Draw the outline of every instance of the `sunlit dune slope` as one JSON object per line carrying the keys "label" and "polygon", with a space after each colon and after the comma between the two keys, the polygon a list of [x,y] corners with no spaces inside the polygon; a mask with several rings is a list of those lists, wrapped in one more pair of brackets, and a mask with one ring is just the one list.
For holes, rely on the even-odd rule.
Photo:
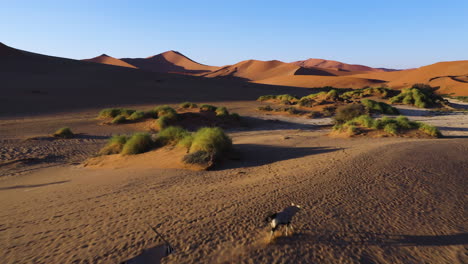
{"label": "sunlit dune slope", "polygon": [[105,64],[117,66],[133,68],[138,68],[134,66],[123,61],[107,55],[106,54],[102,54],[102,55],[89,59],[85,59],[82,61],[87,61],[92,62]]}

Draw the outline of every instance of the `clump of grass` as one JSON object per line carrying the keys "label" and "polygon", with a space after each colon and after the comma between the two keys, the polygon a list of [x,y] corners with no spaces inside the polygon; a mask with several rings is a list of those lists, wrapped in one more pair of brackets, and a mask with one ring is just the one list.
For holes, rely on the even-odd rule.
{"label": "clump of grass", "polygon": [[159,143],[157,144],[165,145],[172,144],[174,145],[186,137],[190,136],[190,133],[186,130],[180,127],[174,126],[170,126],[159,131],[156,141]]}
{"label": "clump of grass", "polygon": [[215,112],[217,108],[217,107],[212,105],[206,104],[204,104],[200,106],[200,111],[207,112]]}
{"label": "clump of grass", "polygon": [[386,98],[391,94],[395,92],[391,89],[384,87],[370,87],[368,88],[358,89],[350,91],[343,93],[340,97],[343,99],[352,99],[361,98],[369,96],[377,96],[381,98]]}
{"label": "clump of grass", "polygon": [[148,151],[153,146],[153,142],[149,133],[135,133],[127,140],[122,149],[121,154],[126,155],[130,155],[139,154]]}
{"label": "clump of grass", "polygon": [[113,124],[119,124],[123,123],[127,121],[127,118],[123,115],[119,115],[115,117],[111,122]]}
{"label": "clump of grass", "polygon": [[294,96],[288,94],[284,94],[282,95],[268,95],[260,96],[257,100],[257,101],[261,101],[276,100],[280,101],[284,104],[294,104],[298,99]]}
{"label": "clump of grass", "polygon": [[226,135],[224,131],[221,128],[215,127],[212,128],[206,127],[198,130],[193,136],[193,141],[190,148],[190,153],[201,151],[205,151],[217,155],[230,150],[232,146],[232,141],[229,136]]}
{"label": "clump of grass", "polygon": [[[362,115],[344,123],[337,123],[333,128],[333,130],[342,132],[346,131],[349,135],[351,130],[356,130],[353,128],[348,128],[351,127],[356,126],[359,132],[359,127],[367,128],[375,130],[382,129],[387,133],[393,135],[398,135],[405,131],[416,129],[430,136],[435,137],[441,137],[442,135],[439,130],[435,127],[424,123],[418,122],[410,121],[407,117],[401,116],[394,118],[385,117],[381,119],[374,119],[368,115]],[[357,133],[353,133],[353,135]]]}
{"label": "clump of grass", "polygon": [[265,106],[261,106],[257,108],[257,110],[262,111],[273,111],[273,108],[269,105]]}
{"label": "clump of grass", "polygon": [[442,137],[442,135],[440,131],[434,126],[424,123],[419,122],[418,125],[418,129],[422,132],[433,137]]}
{"label": "clump of grass", "polygon": [[122,108],[107,108],[102,110],[101,110],[98,115],[98,118],[114,118],[120,115],[122,115],[126,117],[129,117],[133,112],[134,114],[135,110]]}
{"label": "clump of grass", "polygon": [[183,147],[187,149],[187,153],[189,151],[192,144],[194,138],[192,134],[188,134],[178,141],[177,145],[181,147]]}
{"label": "clump of grass", "polygon": [[131,121],[135,121],[140,120],[145,118],[145,112],[141,111],[136,111],[132,113],[127,119]]}
{"label": "clump of grass", "polygon": [[347,105],[341,106],[336,109],[336,113],[334,117],[335,122],[338,123],[344,123],[362,115],[367,114],[366,110],[364,106],[360,104],[349,104]]}
{"label": "clump of grass", "polygon": [[205,151],[195,151],[197,152],[190,153],[184,156],[183,158],[183,162],[187,164],[192,164],[203,165],[207,167],[211,166],[214,160],[214,157],[212,153]]}
{"label": "clump of grass", "polygon": [[73,138],[74,136],[74,134],[69,127],[63,127],[54,132],[53,136],[59,138]]}
{"label": "clump of grass", "polygon": [[122,152],[123,147],[127,141],[128,137],[124,135],[113,135],[109,140],[107,144],[100,150],[98,154],[101,155],[105,155],[118,154]]}
{"label": "clump of grass", "polygon": [[226,107],[219,107],[215,110],[216,116],[221,117],[225,117],[229,116],[229,112]]}
{"label": "clump of grass", "polygon": [[179,105],[181,109],[182,108],[186,109],[193,108],[198,108],[198,105],[194,103],[189,102],[185,102],[183,103],[182,103]]}
{"label": "clump of grass", "polygon": [[377,102],[373,100],[368,99],[364,99],[360,101],[368,110],[369,112],[374,113],[378,113],[391,115],[395,115],[399,114],[399,111],[395,108],[385,103],[381,102]]}
{"label": "clump of grass", "polygon": [[172,117],[177,116],[177,114],[176,110],[171,107],[167,105],[162,105],[164,106],[159,106],[154,108],[153,110],[156,115],[158,118],[163,116],[167,116]]}
{"label": "clump of grass", "polygon": [[162,130],[170,126],[170,125],[174,119],[168,116],[160,116],[156,121],[157,126],[159,127],[159,130]]}
{"label": "clump of grass", "polygon": [[439,105],[444,105],[448,102],[440,96],[434,93],[439,88],[434,88],[428,85],[422,84],[414,84],[411,88],[405,89],[398,95],[390,98],[390,103],[401,103],[415,106],[421,108],[426,108],[433,107]]}

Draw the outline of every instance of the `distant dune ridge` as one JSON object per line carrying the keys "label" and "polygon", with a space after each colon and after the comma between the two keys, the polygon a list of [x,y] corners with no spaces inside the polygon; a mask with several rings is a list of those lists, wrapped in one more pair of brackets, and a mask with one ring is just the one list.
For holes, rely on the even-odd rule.
{"label": "distant dune ridge", "polygon": [[362,65],[354,64],[349,64],[337,61],[332,60],[318,59],[310,58],[310,59],[293,62],[291,63],[305,68],[318,67],[322,68],[333,69],[341,71],[356,72],[378,72],[397,71],[396,69],[378,68],[374,68]]}
{"label": "distant dune ridge", "polygon": [[209,66],[201,64],[190,59],[184,55],[176,51],[171,50],[163,53],[146,58],[126,58],[120,59],[123,61],[144,70],[156,72],[165,72],[197,74],[209,72],[217,70],[220,67],[213,66]]}
{"label": "distant dune ridge", "polygon": [[[352,68],[322,68],[303,63],[306,67],[274,60],[270,61],[248,60],[222,67],[209,66],[198,63],[175,51],[169,51],[144,59],[117,59],[104,54],[100,56],[84,61],[49,56],[16,49],[0,43],[0,93],[9,100],[2,101],[0,113],[34,113],[83,108],[100,107],[107,105],[157,102],[164,99],[177,101],[242,100],[253,98],[282,89],[282,92],[299,94],[301,89],[328,86],[339,88],[362,88],[368,86],[387,86],[398,89],[409,87],[416,83],[424,83],[433,86],[440,86],[439,93],[461,96],[468,96],[468,60],[460,61],[441,62],[415,69],[386,72],[382,70],[368,71],[347,71]],[[367,66],[352,69],[364,70]],[[322,67],[331,67],[333,64],[326,64]],[[242,85],[243,82],[249,82],[249,85]]]}
{"label": "distant dune ridge", "polygon": [[126,62],[107,55],[106,54],[102,54],[102,55],[89,59],[85,59],[82,61],[87,61],[92,62],[105,64],[119,66],[123,67],[136,68],[138,68]]}

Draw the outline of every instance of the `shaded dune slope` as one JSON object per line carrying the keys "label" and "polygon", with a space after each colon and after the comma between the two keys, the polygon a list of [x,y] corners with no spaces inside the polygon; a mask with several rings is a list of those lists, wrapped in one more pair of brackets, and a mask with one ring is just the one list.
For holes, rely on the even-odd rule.
{"label": "shaded dune slope", "polygon": [[310,59],[300,61],[292,62],[292,64],[300,66],[306,68],[317,67],[351,72],[378,72],[395,71],[392,69],[378,68],[374,68],[363,65],[349,64],[333,60],[317,59],[310,58]]}
{"label": "shaded dune slope", "polygon": [[98,63],[111,65],[125,67],[134,68],[138,68],[134,66],[123,61],[107,55],[106,54],[102,54],[102,55],[89,59],[85,59],[82,61],[86,61]]}
{"label": "shaded dune slope", "polygon": [[220,67],[213,66],[209,66],[198,63],[192,60],[180,53],[176,51],[169,51],[153,56],[146,58],[126,58],[120,59],[141,69],[149,71],[158,72],[165,72],[196,74],[204,73],[216,70]]}

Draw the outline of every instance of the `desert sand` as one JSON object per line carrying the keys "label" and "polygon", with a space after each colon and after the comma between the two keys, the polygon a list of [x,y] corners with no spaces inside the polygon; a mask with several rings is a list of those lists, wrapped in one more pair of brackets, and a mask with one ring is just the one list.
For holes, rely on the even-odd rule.
{"label": "desert sand", "polygon": [[392,69],[378,68],[373,68],[365,65],[349,64],[341,62],[331,60],[319,59],[310,58],[310,59],[299,61],[293,62],[293,64],[306,68],[315,67],[334,69],[351,72],[379,72],[396,71]]}
{"label": "desert sand", "polygon": [[107,55],[106,54],[102,54],[102,55],[89,59],[85,59],[82,61],[87,61],[92,62],[105,64],[117,66],[133,68],[138,68],[134,66],[123,61]]}
{"label": "desert sand", "polygon": [[[299,80],[303,78],[354,78],[358,76],[318,76],[296,75],[299,66],[290,64],[245,62],[238,70],[246,74],[237,78],[211,78],[154,72],[46,56],[0,46],[0,85],[2,93],[0,109],[0,259],[5,263],[119,263],[137,256],[145,249],[153,249],[162,243],[147,225],[155,227],[174,246],[175,252],[161,260],[165,263],[467,263],[466,248],[468,241],[465,207],[468,145],[468,116],[465,111],[438,112],[405,106],[396,106],[412,120],[423,121],[439,127],[445,137],[440,139],[422,139],[395,137],[373,138],[330,138],[331,118],[310,119],[266,114],[255,109],[264,103],[254,101],[259,95],[289,93],[301,96],[311,93],[310,89],[285,84],[273,85],[251,82],[244,78],[267,79],[277,74]],[[184,101],[193,101],[223,106],[243,116],[244,126],[225,130],[233,139],[236,157],[225,160],[207,172],[180,169],[175,158],[181,155],[177,150],[162,149],[130,157],[111,157],[92,164],[88,163],[111,135],[143,131],[145,127],[137,124],[107,125],[96,118],[98,111],[107,106],[147,109],[162,104],[173,105]],[[303,206],[293,221],[295,230],[292,236],[281,235],[268,242],[267,214],[281,210],[292,202]],[[69,126],[77,135],[71,139],[60,139],[49,137],[56,129]],[[452,101],[462,109],[468,109],[467,103]],[[261,75],[249,77],[251,66]],[[457,72],[447,69],[442,75]],[[401,72],[375,73],[393,75]]]}

